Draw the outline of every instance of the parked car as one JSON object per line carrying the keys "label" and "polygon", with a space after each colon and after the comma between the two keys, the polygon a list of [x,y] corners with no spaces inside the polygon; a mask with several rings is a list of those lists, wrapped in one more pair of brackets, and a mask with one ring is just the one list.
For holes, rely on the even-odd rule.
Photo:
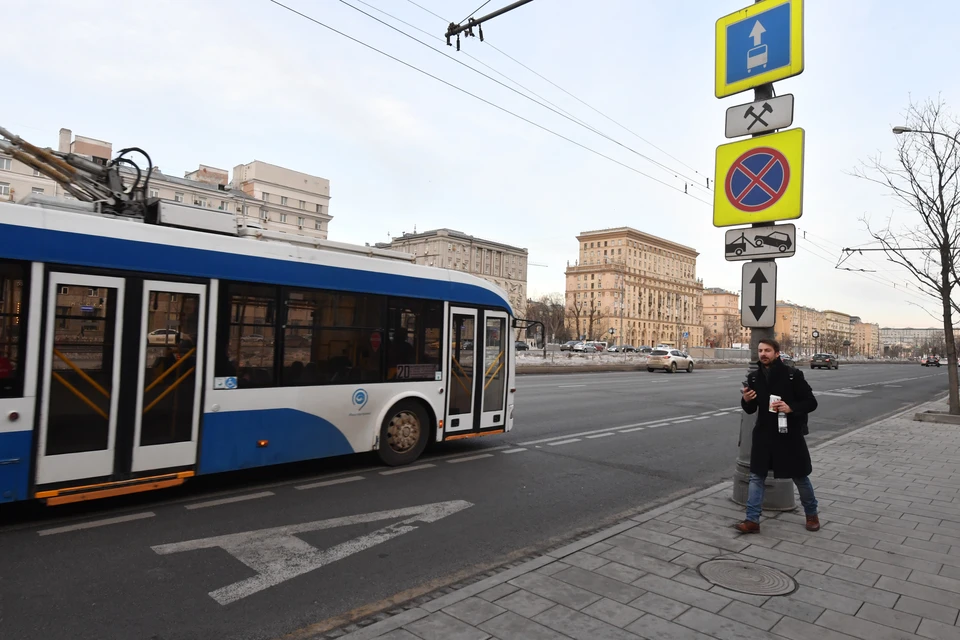
{"label": "parked car", "polygon": [[923,358],[921,362],[921,366],[935,366],[939,368],[941,365],[939,356],[928,356]]}
{"label": "parked car", "polygon": [[177,345],[179,341],[180,335],[178,331],[174,329],[157,329],[147,334],[147,339],[148,345],[162,345],[167,344],[173,346]]}
{"label": "parked car", "polygon": [[520,341],[515,341],[515,349],[518,351],[525,351],[529,350],[529,346],[526,342]]}
{"label": "parked car", "polygon": [[780,356],[781,360],[786,364],[793,365],[795,361],[793,357],[788,354],[784,353],[781,353]]}
{"label": "parked car", "polygon": [[839,362],[837,358],[834,354],[824,353],[816,353],[811,360],[810,365],[811,370],[816,368],[839,369]]}
{"label": "parked car", "polygon": [[675,349],[670,350],[662,349],[657,349],[652,351],[648,358],[647,365],[647,371],[652,372],[658,369],[674,374],[677,370],[684,370],[689,373],[692,373],[694,369],[694,361],[689,355]]}
{"label": "parked car", "polygon": [[561,345],[560,350],[563,351],[572,351],[574,346],[579,342],[575,340],[571,340],[566,342]]}
{"label": "parked car", "polygon": [[653,350],[653,348],[649,346],[641,346],[636,350],[640,353],[649,355]]}
{"label": "parked car", "polygon": [[595,345],[586,343],[578,343],[573,346],[572,351],[580,353],[594,353],[598,351],[598,349]]}

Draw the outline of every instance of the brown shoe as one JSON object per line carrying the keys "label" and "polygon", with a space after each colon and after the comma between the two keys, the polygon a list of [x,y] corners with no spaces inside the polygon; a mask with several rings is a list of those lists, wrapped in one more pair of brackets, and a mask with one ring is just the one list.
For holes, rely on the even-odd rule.
{"label": "brown shoe", "polygon": [[817,515],[813,515],[811,516],[806,516],[806,530],[814,532],[820,530],[820,525],[819,520]]}
{"label": "brown shoe", "polygon": [[733,526],[740,532],[745,534],[754,533],[760,533],[760,527],[759,523],[748,520],[743,521]]}

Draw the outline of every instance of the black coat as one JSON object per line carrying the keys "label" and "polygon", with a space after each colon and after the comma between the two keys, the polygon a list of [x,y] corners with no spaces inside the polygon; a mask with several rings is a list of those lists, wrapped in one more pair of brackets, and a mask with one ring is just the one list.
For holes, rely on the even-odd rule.
{"label": "black coat", "polygon": [[[772,469],[775,478],[792,478],[809,476],[812,471],[811,459],[803,434],[806,415],[818,408],[818,402],[800,370],[790,368],[778,358],[771,363],[769,380],[758,370],[747,375],[751,387],[758,395],[752,402],[746,402],[741,397],[741,405],[748,414],[758,413],[752,436],[750,471],[764,477]],[[793,411],[787,415],[788,433],[780,434],[778,430],[778,414],[768,410],[770,395],[778,395]],[[790,376],[791,370],[794,378],[791,385]]]}

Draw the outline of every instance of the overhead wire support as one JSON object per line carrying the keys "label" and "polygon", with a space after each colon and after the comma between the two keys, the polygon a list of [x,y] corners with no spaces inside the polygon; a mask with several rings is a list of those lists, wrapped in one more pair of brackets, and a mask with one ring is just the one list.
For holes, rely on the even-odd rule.
{"label": "overhead wire support", "polygon": [[474,36],[473,29],[474,25],[478,28],[479,36],[482,43],[483,39],[483,33],[480,25],[484,22],[515,9],[532,1],[533,0],[519,0],[507,6],[479,18],[469,18],[465,20],[465,24],[450,23],[445,34],[446,42],[448,46],[452,46],[450,39],[456,35],[457,41],[456,47],[459,52],[460,44],[459,34],[465,32],[468,37]]}

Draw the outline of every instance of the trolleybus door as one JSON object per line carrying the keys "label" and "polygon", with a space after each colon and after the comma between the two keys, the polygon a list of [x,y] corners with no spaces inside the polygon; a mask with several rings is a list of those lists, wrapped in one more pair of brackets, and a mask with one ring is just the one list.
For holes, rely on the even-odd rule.
{"label": "trolleybus door", "polygon": [[112,277],[50,272],[48,282],[44,333],[42,395],[40,407],[38,453],[36,475],[37,484],[110,476],[114,470],[123,323],[124,279]]}
{"label": "trolleybus door", "polygon": [[505,400],[507,381],[507,358],[514,355],[508,349],[512,343],[509,332],[507,314],[502,312],[483,311],[483,347],[477,351],[478,356],[482,354],[482,364],[483,378],[481,391],[479,395],[480,429],[505,429]]}
{"label": "trolleybus door", "polygon": [[201,392],[202,356],[205,352],[202,329],[205,325],[206,287],[201,285],[146,280],[143,284],[143,293],[138,368],[139,380],[134,421],[132,472],[194,465],[196,461]]}
{"label": "trolleybus door", "polygon": [[476,387],[476,364],[478,350],[482,355],[482,344],[478,344],[476,327],[478,311],[474,309],[450,307],[450,344],[448,373],[447,420],[444,431],[451,433],[474,430],[475,399],[478,395]]}

